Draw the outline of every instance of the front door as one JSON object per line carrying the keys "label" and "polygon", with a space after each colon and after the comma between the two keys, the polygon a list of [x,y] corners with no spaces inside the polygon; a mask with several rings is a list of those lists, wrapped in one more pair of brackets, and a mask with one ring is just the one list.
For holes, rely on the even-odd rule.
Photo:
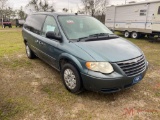
{"label": "front door", "polygon": [[42,59],[52,66],[55,67],[56,67],[56,62],[57,56],[58,56],[56,51],[58,50],[56,50],[57,46],[61,43],[55,39],[52,39],[46,38],[46,34],[49,30],[50,31],[54,32],[57,36],[60,35],[60,34],[57,23],[56,22],[53,16],[47,16],[42,29],[41,39],[38,40],[40,50],[41,50],[42,55],[40,56],[41,58]]}

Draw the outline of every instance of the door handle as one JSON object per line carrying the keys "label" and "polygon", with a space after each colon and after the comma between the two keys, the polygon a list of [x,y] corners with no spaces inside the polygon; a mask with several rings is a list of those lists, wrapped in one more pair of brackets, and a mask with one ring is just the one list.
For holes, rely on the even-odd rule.
{"label": "door handle", "polygon": [[40,46],[41,45],[45,45],[43,42],[39,41]]}
{"label": "door handle", "polygon": [[38,43],[39,41],[40,40],[35,40],[35,43]]}
{"label": "door handle", "polygon": [[40,45],[46,45],[44,43],[38,40],[35,40],[35,44],[36,43]]}

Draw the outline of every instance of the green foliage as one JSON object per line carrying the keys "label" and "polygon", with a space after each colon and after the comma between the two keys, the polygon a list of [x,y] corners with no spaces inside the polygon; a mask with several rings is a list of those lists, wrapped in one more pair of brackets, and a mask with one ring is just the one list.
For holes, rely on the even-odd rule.
{"label": "green foliage", "polygon": [[26,17],[26,15],[24,11],[22,5],[19,11],[18,9],[18,13],[17,13],[20,19],[25,19]]}
{"label": "green foliage", "polygon": [[55,11],[53,7],[53,5],[50,5],[47,0],[30,0],[28,4],[27,3],[27,7],[32,6],[33,6],[35,11],[53,11],[51,12]]}

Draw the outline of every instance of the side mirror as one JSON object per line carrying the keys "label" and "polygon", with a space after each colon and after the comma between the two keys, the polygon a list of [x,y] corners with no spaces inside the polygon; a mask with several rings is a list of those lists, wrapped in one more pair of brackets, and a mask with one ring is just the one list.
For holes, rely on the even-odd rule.
{"label": "side mirror", "polygon": [[61,37],[56,35],[53,31],[49,31],[46,33],[46,37],[50,39],[55,39],[61,42],[62,42],[62,38]]}

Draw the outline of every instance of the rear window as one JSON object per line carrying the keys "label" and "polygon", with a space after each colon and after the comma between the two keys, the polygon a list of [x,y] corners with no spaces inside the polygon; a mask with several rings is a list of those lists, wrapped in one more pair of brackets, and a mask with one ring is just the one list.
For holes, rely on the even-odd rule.
{"label": "rear window", "polygon": [[27,17],[26,22],[24,26],[25,28],[32,32],[40,35],[41,33],[41,29],[44,22],[46,16],[44,15],[31,15]]}

